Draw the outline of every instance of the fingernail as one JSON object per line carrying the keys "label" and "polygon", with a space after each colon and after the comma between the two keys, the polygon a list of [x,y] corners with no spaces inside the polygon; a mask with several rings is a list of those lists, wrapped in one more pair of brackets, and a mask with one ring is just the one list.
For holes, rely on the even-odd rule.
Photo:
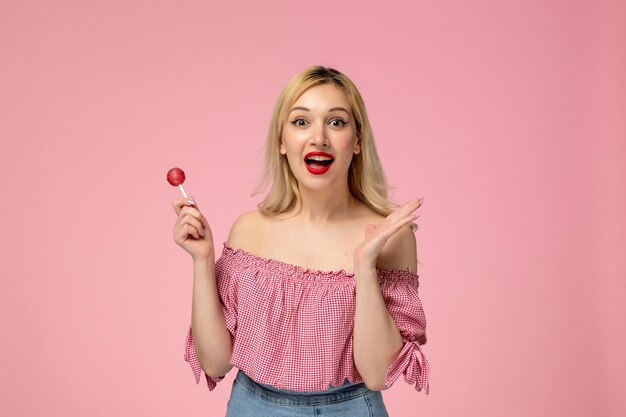
{"label": "fingernail", "polygon": [[187,201],[188,204],[195,205],[195,201],[191,198],[188,198]]}

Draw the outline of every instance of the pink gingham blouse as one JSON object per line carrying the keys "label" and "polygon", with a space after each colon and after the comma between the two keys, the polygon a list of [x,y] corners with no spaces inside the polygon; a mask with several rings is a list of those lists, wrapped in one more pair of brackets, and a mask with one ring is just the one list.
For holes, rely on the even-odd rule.
{"label": "pink gingham blouse", "polygon": [[[314,270],[272,259],[263,258],[241,249],[234,249],[224,242],[222,254],[215,262],[216,281],[227,327],[233,338],[233,351],[230,363],[259,383],[272,385],[278,388],[299,391],[323,391],[333,386],[342,385],[346,377],[352,383],[364,382],[353,363],[353,337],[355,306],[355,274],[344,270],[334,271]],[[378,279],[387,308],[397,325],[404,342],[401,352],[387,370],[385,383],[388,388],[403,374],[406,382],[415,386],[415,390],[429,392],[429,364],[420,347],[426,343],[426,320],[418,292],[418,275],[408,270],[392,269],[377,269]],[[189,363],[198,385],[202,370],[199,364],[192,338],[191,325],[186,336],[184,359]],[[209,391],[225,377],[211,377],[205,374]]]}

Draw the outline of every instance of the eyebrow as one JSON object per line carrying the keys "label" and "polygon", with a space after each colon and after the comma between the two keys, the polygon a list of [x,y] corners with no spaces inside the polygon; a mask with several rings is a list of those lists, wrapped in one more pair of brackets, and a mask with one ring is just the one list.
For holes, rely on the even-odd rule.
{"label": "eyebrow", "polygon": [[[330,109],[329,108],[329,112],[336,111],[338,111],[337,110],[346,112],[349,116],[350,113],[345,108],[341,107],[334,107]],[[305,107],[298,106],[293,108],[292,108],[289,113],[290,113],[295,110],[300,110],[309,111],[311,110]]]}

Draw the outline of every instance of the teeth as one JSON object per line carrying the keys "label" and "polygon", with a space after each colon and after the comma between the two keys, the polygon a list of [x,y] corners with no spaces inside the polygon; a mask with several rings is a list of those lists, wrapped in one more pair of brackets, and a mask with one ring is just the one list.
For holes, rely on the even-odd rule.
{"label": "teeth", "polygon": [[319,161],[329,161],[333,159],[331,158],[330,158],[322,156],[312,156],[306,159],[312,160]]}

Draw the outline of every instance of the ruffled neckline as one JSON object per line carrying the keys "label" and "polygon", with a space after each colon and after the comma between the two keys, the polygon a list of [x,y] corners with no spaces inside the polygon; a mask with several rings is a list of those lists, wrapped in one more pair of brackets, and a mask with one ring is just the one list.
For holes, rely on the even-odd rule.
{"label": "ruffled neckline", "polygon": [[[225,240],[223,243],[223,255],[238,255],[244,258],[251,263],[259,265],[263,265],[274,271],[283,272],[300,276],[313,277],[324,280],[353,281],[355,276],[355,272],[348,272],[344,269],[328,271],[308,268],[271,258],[265,258],[247,251],[241,248],[233,248]],[[409,270],[396,269],[376,268],[379,279],[384,279],[415,280],[420,276]]]}

